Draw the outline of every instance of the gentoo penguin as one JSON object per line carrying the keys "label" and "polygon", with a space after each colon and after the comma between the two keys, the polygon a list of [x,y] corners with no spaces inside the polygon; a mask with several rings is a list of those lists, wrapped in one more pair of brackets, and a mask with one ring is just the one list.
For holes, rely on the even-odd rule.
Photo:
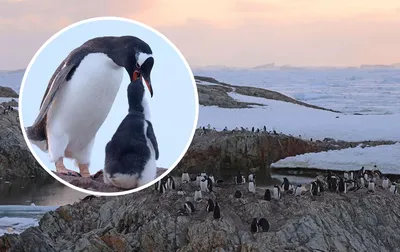
{"label": "gentoo penguin", "polygon": [[265,218],[262,218],[258,220],[257,225],[260,228],[258,229],[263,231],[261,232],[268,232],[270,228],[270,224],[269,223]]}
{"label": "gentoo penguin", "polygon": [[243,182],[243,177],[240,172],[241,171],[238,171],[236,176],[235,177],[235,183],[238,184],[242,184]]}
{"label": "gentoo penguin", "polygon": [[389,189],[390,193],[396,194],[397,192],[397,190],[396,183],[392,183]]}
{"label": "gentoo penguin", "polygon": [[253,181],[250,181],[248,185],[248,188],[249,192],[253,193],[254,195],[256,193],[255,184]]}
{"label": "gentoo penguin", "polygon": [[210,192],[214,191],[213,190],[213,181],[208,177],[207,176],[206,181],[207,191]]}
{"label": "gentoo penguin", "polygon": [[386,177],[384,177],[382,181],[382,185],[383,189],[388,189],[389,187],[389,179]]}
{"label": "gentoo penguin", "polygon": [[343,176],[346,180],[351,179],[349,177],[349,173],[348,172],[344,172]]}
{"label": "gentoo penguin", "polygon": [[182,188],[180,188],[179,190],[178,188],[177,194],[182,196],[186,195],[185,190],[184,192]]}
{"label": "gentoo penguin", "polygon": [[210,178],[213,184],[215,183],[215,179],[213,175],[208,176],[209,180]]}
{"label": "gentoo penguin", "polygon": [[274,199],[279,200],[281,198],[281,194],[280,187],[277,185],[275,185],[273,189],[273,195]]}
{"label": "gentoo penguin", "polygon": [[182,177],[181,180],[182,178],[182,183],[186,183],[190,182],[190,178],[188,173],[186,172],[187,173],[182,173]]}
{"label": "gentoo penguin", "polygon": [[236,190],[234,194],[234,197],[237,198],[241,198],[242,196],[242,192],[240,190]]}
{"label": "gentoo penguin", "polygon": [[41,103],[39,113],[32,126],[25,128],[28,139],[43,151],[49,153],[50,161],[54,162],[58,173],[73,175],[77,173],[66,168],[63,162],[64,157],[74,159],[80,171],[81,176],[90,177],[89,169],[91,154],[96,134],[108,115],[110,111],[120,87],[125,70],[133,82],[139,74],[143,77],[152,97],[153,93],[150,75],[154,64],[154,60],[150,46],[139,38],[131,36],[116,37],[108,36],[90,39],[74,50],[63,60],[54,73],[50,80]]}
{"label": "gentoo penguin", "polygon": [[199,175],[202,177],[206,177],[208,175],[204,172]]}
{"label": "gentoo penguin", "polygon": [[258,225],[257,218],[253,218],[250,228],[251,232],[254,233],[258,232]]}
{"label": "gentoo penguin", "polygon": [[311,183],[310,190],[311,195],[316,196],[318,195],[318,183],[317,185],[316,181],[314,181]]}
{"label": "gentoo penguin", "polygon": [[203,177],[199,174],[198,176],[197,174],[196,181],[198,184],[199,186],[201,181],[202,181]]}
{"label": "gentoo penguin", "polygon": [[192,202],[188,201],[184,204],[184,207],[187,213],[193,213],[195,212],[195,208]]}
{"label": "gentoo penguin", "polygon": [[271,201],[271,193],[269,189],[266,189],[264,195],[264,200],[269,201]]}
{"label": "gentoo penguin", "polygon": [[176,190],[175,189],[175,182],[172,176],[168,175],[166,179],[167,190],[168,189]]}
{"label": "gentoo penguin", "polygon": [[371,179],[368,184],[368,192],[375,192],[375,184]]}
{"label": "gentoo penguin", "polygon": [[251,182],[255,182],[255,178],[254,174],[250,174],[248,177],[248,181]]}
{"label": "gentoo penguin", "polygon": [[284,191],[288,191],[290,187],[290,185],[289,180],[285,177],[283,178],[283,182],[281,186],[281,187]]}
{"label": "gentoo penguin", "polygon": [[166,186],[165,180],[161,179],[161,180],[156,182],[155,185],[155,190],[159,191],[161,193],[165,193],[167,189]]}
{"label": "gentoo penguin", "polygon": [[207,181],[204,177],[200,182],[200,190],[203,192],[208,192],[207,183]]}
{"label": "gentoo penguin", "polygon": [[213,214],[214,219],[220,219],[220,208],[217,202],[215,202]]}
{"label": "gentoo penguin", "polygon": [[338,185],[338,192],[343,193],[347,193],[347,185],[344,180],[345,179],[341,177],[339,180]]}
{"label": "gentoo penguin", "polygon": [[197,190],[199,191],[195,191],[194,196],[194,200],[197,201],[202,199],[202,194],[201,190]]}
{"label": "gentoo penguin", "polygon": [[294,195],[297,196],[301,196],[301,195],[303,191],[302,185],[300,184],[298,184],[295,189]]}
{"label": "gentoo penguin", "polygon": [[212,199],[208,199],[208,203],[206,209],[207,212],[213,212],[214,210],[214,203]]}
{"label": "gentoo penguin", "polygon": [[111,139],[107,144],[105,150],[104,182],[120,188],[129,189],[135,188],[146,184],[155,179],[157,171],[156,161],[159,157],[158,145],[150,118],[150,113],[148,105],[144,95],[145,90],[141,77],[133,77],[137,78],[129,84],[127,90],[128,95],[129,113],[122,121]]}
{"label": "gentoo penguin", "polygon": [[320,193],[324,192],[324,186],[321,180],[319,179],[318,178],[315,182],[317,183],[318,187],[318,192]]}

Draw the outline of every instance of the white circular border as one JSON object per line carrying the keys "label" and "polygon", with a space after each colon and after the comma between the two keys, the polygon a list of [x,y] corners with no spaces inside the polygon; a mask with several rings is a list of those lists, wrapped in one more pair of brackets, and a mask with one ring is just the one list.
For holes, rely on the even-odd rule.
{"label": "white circular border", "polygon": [[31,67],[40,53],[42,52],[47,45],[64,32],[79,25],[91,22],[108,20],[115,21],[121,21],[131,23],[142,27],[151,31],[167,42],[176,52],[183,62],[191,76],[193,87],[194,85],[195,97],[195,118],[191,135],[184,150],[174,164],[170,167],[160,176],[151,182],[137,188],[130,190],[118,192],[99,192],[87,190],[73,185],[65,181],[59,177],[52,171],[43,164],[34,151],[30,141],[27,137],[24,126],[22,112],[22,106],[19,109],[20,126],[26,143],[27,143],[29,150],[38,162],[50,175],[63,184],[73,189],[89,195],[104,196],[121,196],[140,191],[151,186],[169,174],[178,164],[186,153],[194,137],[195,131],[197,126],[199,113],[199,101],[197,87],[193,73],[187,61],[179,50],[168,38],[158,31],[151,27],[140,22],[126,18],[110,16],[103,17],[99,17],[91,18],[79,21],[68,26],[56,33],[45,42],[34,55],[25,71],[21,84],[20,91],[19,103],[22,104],[23,96],[24,85]]}

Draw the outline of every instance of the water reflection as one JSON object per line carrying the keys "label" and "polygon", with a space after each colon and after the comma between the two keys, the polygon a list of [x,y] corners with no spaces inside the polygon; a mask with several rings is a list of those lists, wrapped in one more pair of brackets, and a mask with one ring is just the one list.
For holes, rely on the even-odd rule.
{"label": "water reflection", "polygon": [[51,177],[45,180],[41,179],[23,179],[10,181],[0,180],[0,205],[30,205],[33,203],[38,206],[59,206],[73,203],[86,196],[87,195],[70,188],[62,184],[53,178]]}

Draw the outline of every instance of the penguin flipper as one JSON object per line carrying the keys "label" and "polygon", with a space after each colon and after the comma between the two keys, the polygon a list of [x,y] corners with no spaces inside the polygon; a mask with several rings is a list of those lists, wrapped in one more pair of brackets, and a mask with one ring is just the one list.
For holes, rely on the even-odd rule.
{"label": "penguin flipper", "polygon": [[55,96],[61,85],[65,83],[67,78],[71,71],[71,70],[75,69],[76,65],[74,64],[69,64],[62,68],[60,68],[64,65],[62,63],[53,75],[49,83],[43,99],[41,105],[39,114],[36,119],[34,123],[34,125],[36,125],[40,124],[45,117],[52,102]]}
{"label": "penguin flipper", "polygon": [[159,156],[159,152],[158,145],[155,134],[153,129],[152,124],[150,121],[146,120],[146,121],[148,124],[147,130],[146,134],[147,136],[150,140],[154,148],[155,152],[156,160],[158,160]]}

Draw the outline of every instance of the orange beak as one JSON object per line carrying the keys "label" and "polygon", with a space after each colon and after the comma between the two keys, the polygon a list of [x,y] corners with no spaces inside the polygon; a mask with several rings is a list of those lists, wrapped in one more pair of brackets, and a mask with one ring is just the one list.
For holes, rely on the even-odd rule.
{"label": "orange beak", "polygon": [[[151,97],[153,97],[153,91],[151,83],[149,78],[143,78],[145,81],[147,87],[150,93]],[[132,80],[135,81],[140,78],[142,77],[142,76],[139,71],[135,70],[133,74]]]}

